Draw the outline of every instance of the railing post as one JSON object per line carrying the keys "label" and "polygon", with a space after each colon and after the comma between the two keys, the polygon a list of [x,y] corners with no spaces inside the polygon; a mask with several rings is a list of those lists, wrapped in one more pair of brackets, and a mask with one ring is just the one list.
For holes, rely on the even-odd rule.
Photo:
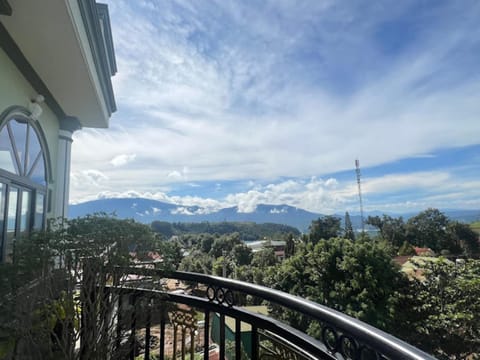
{"label": "railing post", "polygon": [[256,326],[254,325],[252,325],[252,330],[251,334],[252,338],[252,350],[251,359],[254,360],[258,360],[259,356],[259,347],[258,334],[258,330]]}
{"label": "railing post", "polygon": [[85,360],[91,359],[95,351],[95,343],[97,340],[97,334],[95,300],[97,296],[96,277],[98,272],[93,260],[88,258],[84,260],[82,268],[82,274],[81,293],[80,297],[81,301],[81,312],[80,345],[80,359]]}
{"label": "railing post", "polygon": [[209,339],[210,317],[210,313],[207,309],[205,312],[204,321],[204,360],[209,360]]}

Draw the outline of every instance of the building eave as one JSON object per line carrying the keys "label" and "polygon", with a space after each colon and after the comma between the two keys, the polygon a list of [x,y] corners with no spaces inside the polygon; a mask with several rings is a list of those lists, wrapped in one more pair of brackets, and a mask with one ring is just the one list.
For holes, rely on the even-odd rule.
{"label": "building eave", "polygon": [[[102,19],[97,11],[96,4],[93,0],[45,0],[39,1],[17,0],[11,4],[12,16],[1,16],[0,20],[5,30],[9,35],[20,53],[26,61],[21,62],[14,61],[25,77],[25,72],[35,75],[26,78],[32,83],[31,78],[37,77],[44,86],[39,87],[32,84],[37,92],[47,97],[52,96],[49,102],[58,104],[56,112],[78,118],[82,126],[103,128],[108,127],[109,119],[116,108],[110,76],[116,71],[110,27],[105,21],[109,19],[104,13],[107,8],[102,8]],[[81,9],[85,6],[92,9],[83,14]],[[25,62],[29,63],[30,71],[23,69]],[[101,39],[105,33],[109,34],[109,40]],[[6,51],[11,59],[12,55]]]}

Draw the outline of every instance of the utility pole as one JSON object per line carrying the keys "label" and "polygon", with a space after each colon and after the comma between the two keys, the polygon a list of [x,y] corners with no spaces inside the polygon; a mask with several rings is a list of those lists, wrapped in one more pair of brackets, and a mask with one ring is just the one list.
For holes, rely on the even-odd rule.
{"label": "utility pole", "polygon": [[356,173],[358,188],[359,200],[360,208],[361,222],[362,228],[362,232],[365,232],[364,220],[363,205],[361,189],[361,179],[360,164],[358,159],[356,159],[355,162],[356,169]]}

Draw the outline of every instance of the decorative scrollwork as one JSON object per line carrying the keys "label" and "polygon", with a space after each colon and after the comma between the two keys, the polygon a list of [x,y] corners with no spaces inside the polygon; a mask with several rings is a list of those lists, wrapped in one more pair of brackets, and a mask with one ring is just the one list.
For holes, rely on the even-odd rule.
{"label": "decorative scrollwork", "polygon": [[331,326],[327,325],[322,328],[321,337],[322,337],[322,341],[330,352],[334,353],[338,351],[337,350],[339,342],[339,337],[336,330]]}
{"label": "decorative scrollwork", "polygon": [[345,359],[349,360],[353,360],[357,359],[358,349],[359,349],[357,341],[352,337],[348,335],[343,334],[340,338],[339,341],[339,348],[340,352],[344,357]]}
{"label": "decorative scrollwork", "polygon": [[230,289],[226,289],[209,285],[206,292],[206,295],[209,301],[215,301],[219,303],[220,304],[224,304],[224,303],[230,307],[234,305],[234,297],[233,293]]}
{"label": "decorative scrollwork", "polygon": [[333,354],[340,353],[343,359],[352,360],[380,360],[385,359],[381,354],[367,346],[359,343],[355,338],[350,335],[341,333],[334,327],[330,325],[323,325],[321,333],[321,340],[329,351]]}

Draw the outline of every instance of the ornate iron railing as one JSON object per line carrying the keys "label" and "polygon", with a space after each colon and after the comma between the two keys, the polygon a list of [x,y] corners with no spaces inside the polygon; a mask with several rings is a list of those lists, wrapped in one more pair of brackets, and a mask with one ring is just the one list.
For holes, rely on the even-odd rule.
{"label": "ornate iron railing", "polygon": [[[265,287],[231,279],[195,273],[181,272],[165,273],[154,269],[136,268],[121,268],[112,278],[112,284],[100,290],[110,312],[101,316],[94,314],[96,307],[85,307],[82,324],[85,329],[84,334],[88,334],[88,328],[94,327],[98,335],[94,341],[109,340],[111,358],[177,359],[253,359],[416,359],[435,359],[418,349],[376,328],[329,308],[299,297]],[[296,313],[318,323],[319,339],[314,338],[266,314],[257,313],[237,305],[238,299],[245,299],[245,295],[251,296],[257,303],[262,302]],[[165,284],[165,279],[175,279],[178,284],[188,284],[187,290],[173,290]],[[88,349],[86,342],[93,340],[85,335],[82,339],[84,349]],[[93,297],[91,293],[83,298]]]}

